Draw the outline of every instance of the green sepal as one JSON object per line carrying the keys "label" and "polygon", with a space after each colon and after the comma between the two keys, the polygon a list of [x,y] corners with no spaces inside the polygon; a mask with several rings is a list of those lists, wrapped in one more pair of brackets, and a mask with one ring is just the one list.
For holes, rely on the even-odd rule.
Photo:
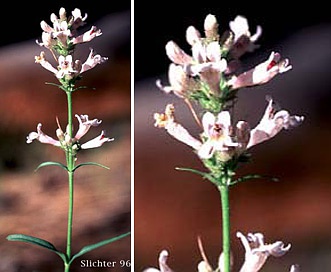
{"label": "green sepal", "polygon": [[86,163],[82,163],[78,165],[75,167],[74,166],[73,172],[79,168],[83,166],[89,166],[87,165],[98,166],[104,168],[108,170],[110,169],[110,168],[101,164],[93,162],[84,162]]}
{"label": "green sepal", "polygon": [[68,171],[67,165],[66,167],[64,164],[58,162],[54,162],[48,161],[50,162],[44,162],[39,165],[35,170],[35,172],[41,168],[41,167],[50,166],[59,166],[67,171]]}
{"label": "green sepal", "polygon": [[127,232],[127,233],[122,234],[112,238],[93,244],[83,247],[79,252],[72,256],[72,257],[69,262],[70,265],[73,261],[73,260],[93,250],[98,248],[116,241],[121,239],[131,234],[131,232]]}
{"label": "green sepal", "polygon": [[275,182],[278,182],[279,180],[278,178],[265,176],[260,175],[256,174],[252,174],[250,175],[246,175],[242,177],[240,177],[234,180],[229,184],[232,185],[242,182],[254,179],[268,179]]}
{"label": "green sepal", "polygon": [[28,243],[42,247],[56,253],[58,255],[59,255],[64,262],[67,263],[67,258],[65,254],[57,250],[54,245],[47,241],[39,238],[27,235],[21,234],[13,234],[9,235],[5,238],[9,241],[16,241]]}

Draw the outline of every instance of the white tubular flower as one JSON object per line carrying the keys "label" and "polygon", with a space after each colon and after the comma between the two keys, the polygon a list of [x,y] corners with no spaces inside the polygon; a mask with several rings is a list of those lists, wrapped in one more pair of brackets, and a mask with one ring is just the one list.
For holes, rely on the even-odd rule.
{"label": "white tubular flower", "polygon": [[291,246],[289,243],[286,247],[282,241],[277,241],[271,244],[264,244],[264,237],[262,233],[254,233],[256,234],[249,233],[246,238],[241,232],[237,232],[237,237],[240,239],[245,250],[245,261],[243,265],[240,270],[240,272],[256,272],[260,270],[265,263],[267,259],[270,255],[276,257],[282,256],[288,252]]}
{"label": "white tubular flower", "polygon": [[256,33],[253,35],[250,34],[248,22],[246,18],[242,16],[238,15],[233,21],[230,21],[229,25],[230,29],[234,35],[233,45],[232,45],[230,53],[233,57],[237,59],[245,53],[254,51],[255,49],[259,47],[260,46],[255,44],[255,43],[262,33],[262,29],[261,26],[257,26]]}
{"label": "white tubular flower", "polygon": [[75,116],[78,120],[79,124],[79,128],[74,138],[77,140],[78,140],[84,136],[87,133],[91,126],[98,126],[102,121],[97,119],[89,120],[89,119],[88,115],[80,115],[76,114]]}
{"label": "white tubular flower", "polygon": [[190,134],[184,127],[177,123],[176,122],[174,116],[174,107],[172,104],[168,104],[165,109],[165,113],[160,114],[155,112],[154,117],[155,121],[154,126],[160,128],[165,128],[168,133],[176,139],[190,146],[195,150],[199,150],[201,146],[201,142],[190,135]]}
{"label": "white tubular flower", "polygon": [[87,59],[82,65],[82,67],[80,71],[80,75],[81,74],[93,68],[98,64],[100,64],[104,62],[109,59],[106,57],[102,57],[98,54],[99,55],[94,55],[94,50],[92,49],[90,49],[90,53]]}
{"label": "white tubular flower", "polygon": [[86,20],[88,16],[85,12],[85,16],[83,17],[82,18],[81,10],[77,8],[75,8],[72,12],[72,16],[69,21],[69,23],[72,29],[75,30],[79,27],[84,25],[85,24],[85,20]]}
{"label": "white tubular flower", "polygon": [[173,271],[167,264],[167,262],[169,254],[167,250],[162,250],[160,254],[159,255],[159,260],[158,258],[159,264],[159,269],[155,268],[148,268],[142,271],[145,272],[173,272]]}
{"label": "white tubular flower", "polygon": [[210,88],[213,93],[219,93],[220,89],[220,84],[221,76],[222,72],[226,71],[227,67],[227,61],[221,57],[221,53],[220,46],[218,42],[211,42],[206,45],[199,41],[195,43],[192,47],[192,54],[194,61],[193,63],[186,66],[186,70],[189,75],[194,76],[199,75],[202,81],[208,84]]}
{"label": "white tubular flower", "polygon": [[36,42],[39,46],[44,46],[44,47],[49,49],[53,47],[55,44],[56,46],[56,41],[57,40],[53,39],[51,34],[47,32],[43,32],[42,35],[42,42],[39,42],[37,39]]}
{"label": "white tubular flower", "polygon": [[55,74],[59,73],[58,72],[58,70],[51,65],[46,59],[45,57],[45,53],[43,52],[41,52],[39,56],[35,56],[35,63],[39,63],[42,67],[51,72]]}
{"label": "white tubular flower", "polygon": [[85,32],[84,34],[77,36],[79,37],[75,37],[72,39],[72,43],[75,44],[83,43],[88,42],[94,39],[94,38],[99,36],[103,34],[102,33],[101,30],[94,26],[92,26],[90,30]]}
{"label": "white tubular flower", "polygon": [[200,42],[201,36],[200,32],[193,26],[189,26],[186,31],[186,39],[189,45],[190,44],[192,47],[196,42]]}
{"label": "white tubular flower", "polygon": [[251,86],[264,84],[268,82],[276,76],[276,75],[284,73],[293,68],[289,63],[289,59],[281,59],[281,55],[276,52],[272,52],[269,57],[266,61],[258,65],[254,68],[241,74],[237,76],[233,76],[228,82],[228,84],[232,89],[236,89]]}
{"label": "white tubular flower", "polygon": [[205,19],[204,22],[204,27],[205,35],[207,39],[217,40],[219,38],[218,31],[218,24],[217,20],[215,16],[211,14],[208,14]]}
{"label": "white tubular flower", "polygon": [[83,149],[87,149],[96,148],[102,146],[104,143],[109,142],[115,140],[112,138],[105,137],[105,131],[102,131],[100,135],[93,139],[83,144],[81,144],[80,148]]}
{"label": "white tubular flower", "polygon": [[209,112],[204,114],[202,120],[203,130],[204,128],[203,137],[208,138],[202,145],[198,152],[199,157],[203,159],[207,159],[211,158],[216,151],[225,152],[229,151],[230,148],[238,147],[240,143],[233,142],[230,135],[231,131],[231,126],[230,113],[227,111],[221,111],[215,118],[215,115]]}
{"label": "white tubular flower", "polygon": [[50,19],[53,25],[52,27],[47,23],[45,21],[41,21],[40,25],[42,30],[44,31],[43,34],[42,42],[35,41],[41,46],[44,46],[49,49],[50,49],[59,42],[61,44],[65,47],[71,44],[75,44],[87,42],[102,34],[100,29],[98,29],[94,26],[88,31],[83,34],[76,37],[77,32],[77,28],[84,25],[87,17],[87,13],[83,18],[80,9],[76,8],[72,11],[72,15],[68,17],[64,8],[60,8],[59,13],[59,17],[53,13],[51,14]]}
{"label": "white tubular flower", "polygon": [[156,83],[157,87],[159,88],[166,93],[168,93],[172,92],[176,95],[181,98],[185,98],[193,91],[197,89],[199,85],[192,77],[188,76],[184,69],[181,65],[177,65],[173,63],[172,62],[169,66],[168,75],[170,86],[164,86],[162,85],[161,80],[157,80]]}
{"label": "white tubular flower", "polygon": [[56,74],[56,77],[60,79],[65,77],[72,78],[78,75],[79,73],[79,71],[77,70],[73,61],[73,59],[72,55],[68,55],[65,57],[61,55],[58,59],[59,66],[59,69]]}
{"label": "white tubular flower", "polygon": [[46,60],[44,51],[40,55],[35,57],[35,62],[40,64],[46,69],[51,72],[55,74],[58,79],[66,78],[71,79],[78,76],[83,73],[93,68],[98,64],[105,62],[108,58],[98,55],[94,55],[93,49],[91,49],[90,53],[87,59],[84,64],[79,60],[73,61],[73,56],[71,55],[64,56],[60,55],[58,59],[58,69],[55,68]]}
{"label": "white tubular flower", "polygon": [[26,139],[26,143],[32,143],[33,140],[37,140],[42,143],[49,144],[56,146],[61,146],[60,141],[56,140],[51,137],[47,135],[41,130],[42,125],[40,122],[37,126],[37,132],[30,132]]}
{"label": "white tubular flower", "polygon": [[186,54],[184,50],[183,50],[173,41],[168,41],[165,47],[167,56],[173,63],[183,65],[187,65],[193,62],[193,58],[187,54]]}
{"label": "white tubular flower", "polygon": [[248,142],[247,149],[255,145],[265,141],[273,137],[279,133],[283,129],[289,129],[295,127],[299,125],[304,121],[304,116],[290,115],[288,111],[284,110],[277,111],[272,98],[267,98],[269,99],[267,107],[263,116],[260,122],[255,128],[251,130],[250,135],[249,144]]}
{"label": "white tubular flower", "polygon": [[61,8],[59,12],[60,18],[59,18],[53,13],[52,13],[50,18],[52,23],[53,23],[53,27],[52,27],[44,21],[41,21],[40,25],[42,30],[47,33],[54,39],[58,37],[59,36],[65,37],[67,38],[71,36],[71,31],[66,20],[66,13],[64,8]]}
{"label": "white tubular flower", "polygon": [[167,105],[164,114],[154,113],[155,124],[153,126],[166,129],[168,133],[176,139],[192,147],[197,153],[200,159],[211,159],[216,152],[218,160],[226,161],[230,159],[234,156],[238,156],[251,147],[267,140],[273,137],[283,129],[289,129],[300,125],[305,118],[302,116],[291,116],[287,111],[283,110],[277,112],[271,97],[265,112],[259,124],[253,129],[251,129],[249,123],[245,121],[238,121],[235,127],[231,125],[230,114],[228,111],[222,111],[217,116],[207,111],[202,118],[203,133],[201,134],[202,142],[196,139],[181,125],[175,121],[174,112],[174,108],[172,104]]}
{"label": "white tubular flower", "polygon": [[183,50],[173,41],[168,42],[165,47],[167,56],[174,64],[182,66],[182,71],[186,72],[186,77],[194,77],[199,76],[204,83],[210,86],[211,91],[216,94],[220,91],[221,73],[227,70],[227,61],[221,55],[221,47],[218,41],[218,26],[216,17],[210,14],[205,17],[204,27],[206,38],[202,38],[200,33],[194,26],[189,26],[186,31],[186,40],[191,46],[192,56],[189,55]]}

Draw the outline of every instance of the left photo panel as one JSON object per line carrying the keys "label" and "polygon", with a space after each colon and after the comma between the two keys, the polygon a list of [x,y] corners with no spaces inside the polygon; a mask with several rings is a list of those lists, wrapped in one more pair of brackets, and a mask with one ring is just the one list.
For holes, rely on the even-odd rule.
{"label": "left photo panel", "polygon": [[[15,10],[17,26],[4,29],[0,44],[0,116],[0,272],[54,272],[131,271],[131,203],[132,189],[131,136],[131,2],[93,4],[85,1],[74,3],[56,1],[43,5],[28,3],[16,7],[17,3],[8,3],[10,10]],[[2,17],[3,25],[8,23]]]}

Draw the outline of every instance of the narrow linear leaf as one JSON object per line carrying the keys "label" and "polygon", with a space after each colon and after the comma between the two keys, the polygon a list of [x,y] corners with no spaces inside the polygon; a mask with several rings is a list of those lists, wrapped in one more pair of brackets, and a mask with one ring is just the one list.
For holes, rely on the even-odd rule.
{"label": "narrow linear leaf", "polygon": [[127,232],[127,233],[122,234],[118,236],[105,240],[102,241],[94,244],[83,247],[79,252],[72,256],[71,260],[70,260],[69,264],[71,264],[73,260],[93,250],[98,248],[116,241],[121,239],[131,234],[131,232]]}
{"label": "narrow linear leaf", "polygon": [[9,235],[5,238],[9,241],[14,241],[23,242],[39,246],[54,252],[60,256],[65,263],[67,262],[67,258],[65,254],[57,250],[53,244],[47,241],[46,240],[31,236],[22,234],[12,234],[10,235]]}
{"label": "narrow linear leaf", "polygon": [[50,85],[55,86],[61,89],[63,89],[61,87],[63,86],[55,83],[49,82],[45,82],[46,85]]}
{"label": "narrow linear leaf", "polygon": [[217,180],[210,174],[205,172],[200,171],[195,169],[187,168],[183,168],[177,167],[174,169],[182,171],[186,171],[191,172],[197,174],[201,176],[205,179],[207,179],[213,183],[216,184],[218,184]]}
{"label": "narrow linear leaf", "polygon": [[279,180],[278,178],[265,176],[261,175],[253,174],[252,175],[248,175],[238,178],[237,179],[232,181],[230,184],[230,185],[234,185],[234,184],[250,180],[255,179],[268,179],[275,182],[278,182]]}
{"label": "narrow linear leaf", "polygon": [[[76,88],[72,91],[76,91],[82,89],[86,89],[90,87],[87,86],[80,86]],[[91,88],[90,89],[94,90],[97,88]]]}
{"label": "narrow linear leaf", "polygon": [[201,177],[205,177],[209,174],[195,169],[187,168],[176,167],[175,169],[178,170],[182,171],[186,171],[194,173],[203,176]]}
{"label": "narrow linear leaf", "polygon": [[87,163],[82,163],[76,166],[73,170],[74,171],[83,166],[89,166],[87,165],[98,166],[104,168],[108,170],[110,169],[110,168],[101,164],[93,162],[85,162]]}
{"label": "narrow linear leaf", "polygon": [[50,162],[45,162],[40,164],[35,170],[35,172],[39,170],[41,168],[47,166],[59,166],[67,171],[68,171],[68,169],[64,164],[57,162],[52,162],[48,161]]}

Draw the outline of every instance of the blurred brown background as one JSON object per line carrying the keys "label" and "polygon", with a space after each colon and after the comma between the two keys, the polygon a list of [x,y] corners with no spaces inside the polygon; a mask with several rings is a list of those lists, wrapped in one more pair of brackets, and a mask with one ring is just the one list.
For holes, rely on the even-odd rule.
{"label": "blurred brown background", "polygon": [[[66,127],[67,117],[66,95],[56,87],[44,83],[49,82],[57,83],[56,77],[34,62],[34,57],[44,50],[34,42],[41,39],[40,21],[44,20],[50,23],[50,13],[56,13],[63,6],[69,14],[75,8],[81,9],[82,14],[88,13],[86,28],[96,25],[104,33],[90,43],[77,48],[79,54],[84,61],[91,47],[99,54],[110,58],[107,62],[83,74],[80,85],[89,87],[73,93],[73,112],[102,120],[101,126],[92,128],[82,140],[87,141],[98,135],[104,129],[107,135],[116,139],[97,149],[80,151],[77,163],[92,161],[108,166],[111,170],[90,166],[81,168],[76,171],[72,254],[77,252],[84,246],[130,231],[131,227],[131,139],[130,52],[130,3],[126,1],[107,4],[103,2],[72,1],[69,5],[66,1],[43,4],[31,1],[16,8],[14,3],[9,3],[8,10],[14,10],[18,28],[5,27],[2,37],[0,51],[0,116],[0,272],[7,272],[48,272],[63,271],[63,261],[55,254],[39,247],[18,242],[9,242],[5,239],[8,234],[21,233],[34,236],[48,240],[60,250],[65,251],[67,224],[67,203],[68,189],[66,172],[58,167],[45,167],[34,173],[35,168],[44,161],[56,161],[65,163],[64,153],[58,148],[42,144],[36,141],[28,145],[25,141],[29,132],[36,131],[37,123],[42,122],[44,132],[53,137],[57,127],[55,118],[58,117],[62,127]],[[117,265],[110,271],[131,271],[128,267],[120,267],[119,260],[131,260],[131,235],[125,238],[91,252],[75,260],[70,271],[100,271],[100,268],[81,268],[80,260],[88,260],[117,261]],[[77,130],[78,124],[75,117],[74,124]]]}
{"label": "blurred brown background", "polygon": [[[291,113],[306,116],[303,125],[291,131],[283,131],[273,139],[251,149],[252,162],[243,166],[238,172],[238,176],[247,173],[277,176],[281,181],[255,180],[233,186],[230,191],[232,247],[235,262],[234,271],[238,271],[244,257],[243,247],[235,236],[236,231],[264,233],[266,242],[281,240],[292,245],[290,252],[278,259],[271,257],[261,271],[289,271],[290,264],[299,263],[303,271],[331,271],[331,206],[330,153],[331,149],[330,110],[331,84],[329,64],[331,60],[331,17],[325,6],[319,3],[289,7],[286,3],[262,4],[250,1],[248,7],[238,3],[223,3],[220,8],[209,8],[186,6],[182,10],[177,6],[159,7],[160,13],[149,13],[140,9],[135,10],[135,118],[135,146],[134,213],[135,217],[134,254],[136,272],[151,266],[157,267],[158,255],[163,248],[170,252],[169,265],[176,271],[197,271],[197,264],[201,260],[197,243],[197,236],[201,236],[209,260],[215,267],[221,250],[221,211],[219,194],[213,185],[190,173],[177,171],[175,167],[188,167],[203,170],[201,163],[188,146],[178,142],[161,129],[154,128],[153,112],[163,112],[166,103],[175,103],[177,119],[191,131],[198,132],[187,108],[175,96],[162,93],[155,85],[155,80],[160,78],[167,83],[166,73],[170,62],[165,53],[164,47],[167,41],[173,40],[189,53],[189,49],[185,39],[185,31],[190,24],[202,31],[204,18],[209,13],[216,15],[221,29],[228,30],[228,22],[239,14],[247,17],[253,34],[258,23],[263,29],[262,37],[258,42],[262,47],[242,60],[251,66],[264,60],[274,49],[290,59],[293,69],[263,86],[240,90],[236,118],[247,120],[254,126],[259,120],[266,106],[265,95],[270,95]],[[157,27],[152,39],[146,39],[151,32],[146,31],[151,24]]]}

